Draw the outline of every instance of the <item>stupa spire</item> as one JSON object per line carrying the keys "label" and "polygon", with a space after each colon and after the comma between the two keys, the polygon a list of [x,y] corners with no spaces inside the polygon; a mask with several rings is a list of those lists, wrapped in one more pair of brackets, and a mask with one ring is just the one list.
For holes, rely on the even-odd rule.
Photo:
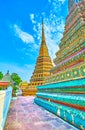
{"label": "stupa spire", "polygon": [[42,17],[42,44],[46,44],[45,36],[44,29],[44,21]]}
{"label": "stupa spire", "polygon": [[45,36],[44,29],[44,22],[42,18],[42,36],[41,43],[39,56],[49,56],[48,52],[48,48],[47,48]]}

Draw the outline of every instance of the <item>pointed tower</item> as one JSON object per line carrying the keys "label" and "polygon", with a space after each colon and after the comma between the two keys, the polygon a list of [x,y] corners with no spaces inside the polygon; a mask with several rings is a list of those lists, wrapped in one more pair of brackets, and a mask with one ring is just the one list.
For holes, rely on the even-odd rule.
{"label": "pointed tower", "polygon": [[35,94],[37,91],[36,86],[44,84],[45,78],[50,75],[50,71],[53,66],[51,60],[50,55],[49,57],[48,49],[46,43],[44,31],[44,24],[42,19],[42,36],[40,50],[39,55],[37,59],[35,68],[32,77],[31,75],[30,83],[30,87],[28,91],[29,91],[29,95],[35,95]]}
{"label": "pointed tower", "polygon": [[40,50],[39,56],[46,56],[44,57],[49,56],[48,51],[48,49],[46,43],[44,31],[44,24],[42,19],[42,38]]}
{"label": "pointed tower", "polygon": [[56,52],[56,58],[54,60],[55,68],[54,66],[50,72],[52,73],[52,77],[47,78],[46,83],[52,82],[59,82],[64,80],[64,81],[77,79],[78,78],[85,77],[85,0],[68,0],[69,12],[69,13],[66,19],[65,30],[63,34],[63,36],[59,45],[59,49],[60,48],[58,52]]}
{"label": "pointed tower", "polygon": [[0,79],[0,87],[4,89],[5,89],[9,86],[11,86],[9,85],[13,86],[13,80],[12,80],[10,75],[8,70],[7,72],[3,77],[1,81]]}
{"label": "pointed tower", "polygon": [[75,5],[79,2],[83,1],[85,0],[68,0],[68,6],[69,12],[73,10],[74,7],[75,9]]}
{"label": "pointed tower", "polygon": [[68,0],[68,6],[69,12],[74,4],[74,0]]}
{"label": "pointed tower", "polygon": [[41,85],[37,87],[38,91],[34,100],[34,102],[47,110],[53,113],[59,117],[75,126],[79,129],[81,130],[85,130],[85,84],[85,0],[68,0],[69,8],[69,13],[66,19],[65,32],[64,30],[63,36],[60,42],[58,52],[56,52],[56,58],[54,59],[54,63],[55,65],[51,70],[52,75],[46,78],[44,85]]}

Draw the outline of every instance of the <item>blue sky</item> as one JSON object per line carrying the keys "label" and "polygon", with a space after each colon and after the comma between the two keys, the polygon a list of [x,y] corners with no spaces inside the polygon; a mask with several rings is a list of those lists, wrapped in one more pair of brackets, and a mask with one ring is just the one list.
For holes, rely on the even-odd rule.
{"label": "blue sky", "polygon": [[41,29],[42,17],[44,17],[44,21],[45,31],[46,41],[49,51],[49,53],[52,59],[55,57],[55,52],[57,52],[59,48],[58,45],[63,35],[64,28],[66,17],[68,13],[68,1],[66,0],[0,0],[0,71],[1,71],[5,74],[9,69],[10,73],[11,73],[15,72],[19,74],[23,81],[27,80],[28,82],[34,70],[35,65],[37,57],[38,57],[40,45],[41,43]]}

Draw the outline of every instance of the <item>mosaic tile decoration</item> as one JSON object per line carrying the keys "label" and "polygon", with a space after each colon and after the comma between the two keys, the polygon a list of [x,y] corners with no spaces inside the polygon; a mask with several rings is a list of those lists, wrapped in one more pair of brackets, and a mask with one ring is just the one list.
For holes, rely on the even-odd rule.
{"label": "mosaic tile decoration", "polygon": [[66,121],[70,123],[78,128],[82,130],[85,130],[85,0],[68,0],[68,5],[69,13],[66,19],[65,30],[62,38],[59,45],[59,50],[56,54],[54,61],[55,66],[50,70],[51,75],[50,76],[46,78],[45,83],[44,85],[41,85],[37,87],[38,91],[36,95],[35,102],[37,104],[43,107],[49,111],[53,113],[61,118]]}

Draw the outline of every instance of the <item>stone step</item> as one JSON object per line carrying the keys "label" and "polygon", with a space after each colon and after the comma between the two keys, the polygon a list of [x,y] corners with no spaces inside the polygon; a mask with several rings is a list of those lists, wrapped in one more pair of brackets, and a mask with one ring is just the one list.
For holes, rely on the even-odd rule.
{"label": "stone step", "polygon": [[35,103],[43,107],[49,111],[55,114],[66,121],[79,128],[80,129],[84,130],[85,128],[85,113],[81,111],[67,106],[63,106],[63,105],[51,102],[47,101],[43,99],[35,98]]}

